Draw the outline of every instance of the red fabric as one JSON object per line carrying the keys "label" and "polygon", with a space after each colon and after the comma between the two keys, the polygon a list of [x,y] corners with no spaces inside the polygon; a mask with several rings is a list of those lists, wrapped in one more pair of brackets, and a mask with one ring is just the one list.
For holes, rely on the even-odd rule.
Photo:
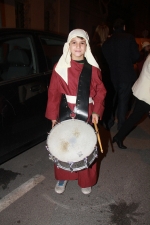
{"label": "red fabric", "polygon": [[95,162],[92,166],[87,169],[82,170],[77,172],[70,172],[56,167],[56,165],[54,165],[55,176],[56,180],[78,180],[78,185],[82,188],[91,187],[95,185],[97,181],[98,174],[97,173],[97,163]]}
{"label": "red fabric", "polygon": [[[63,93],[67,95],[77,96],[78,83],[79,77],[83,67],[83,64],[78,63],[72,60],[71,63],[71,68],[68,69],[68,86],[65,82],[56,72],[54,69],[53,71],[48,92],[48,101],[45,115],[48,119],[52,120],[56,120],[58,119],[59,111],[59,106],[61,98],[61,94]],[[91,116],[92,112],[97,113],[102,119],[102,115],[104,110],[104,100],[106,93],[105,87],[104,86],[101,80],[101,73],[99,69],[95,67],[92,67],[92,76],[90,88],[90,96],[88,97],[92,97],[94,101],[94,106],[93,104],[89,104],[89,117]],[[59,170],[55,165],[54,168],[55,174],[55,178],[58,180],[76,180],[77,178],[79,186],[83,188],[93,186],[97,181],[97,163],[95,162],[90,168],[76,172],[70,172],[59,168]],[[75,104],[68,104],[72,111],[74,108]],[[93,149],[94,151],[94,147],[93,145]]]}
{"label": "red fabric", "polygon": [[[61,98],[61,94],[63,93],[67,95],[77,96],[78,83],[79,77],[83,67],[83,64],[78,63],[74,61],[71,61],[71,68],[68,69],[68,86],[65,82],[56,72],[54,69],[53,71],[48,92],[48,100],[46,112],[45,117],[51,120],[55,120],[58,119],[59,111],[59,106]],[[94,101],[94,106],[93,104],[89,104],[89,116],[90,116],[92,112],[97,113],[102,119],[102,115],[104,110],[104,100],[106,93],[105,87],[104,86],[101,80],[101,73],[99,69],[95,67],[92,67],[92,76],[90,88],[90,96],[88,97],[92,97]],[[69,104],[70,108],[73,109],[75,105],[73,104]]]}

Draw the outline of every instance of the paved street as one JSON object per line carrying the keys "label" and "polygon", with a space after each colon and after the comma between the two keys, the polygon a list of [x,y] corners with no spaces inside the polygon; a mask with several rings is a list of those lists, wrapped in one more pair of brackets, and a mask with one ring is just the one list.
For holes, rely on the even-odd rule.
{"label": "paved street", "polygon": [[98,182],[93,188],[90,195],[83,195],[76,181],[70,181],[67,185],[66,190],[63,194],[59,195],[54,192],[55,180],[53,172],[53,164],[48,158],[48,153],[45,147],[45,142],[42,143],[5,163],[0,166],[0,224],[5,225],[90,225],[150,225],[150,120],[148,117],[134,130],[128,135],[124,142],[128,149],[124,150],[119,149],[116,144],[112,145],[110,140],[116,132],[116,125],[112,126],[111,133],[100,127],[100,134],[104,151],[103,156],[101,153],[100,170]]}

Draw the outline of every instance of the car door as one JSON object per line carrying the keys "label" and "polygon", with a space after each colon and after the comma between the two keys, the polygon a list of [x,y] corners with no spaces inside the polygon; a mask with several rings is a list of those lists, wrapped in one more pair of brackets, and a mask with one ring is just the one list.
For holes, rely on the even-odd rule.
{"label": "car door", "polygon": [[[35,44],[33,36],[30,34],[20,34],[8,35],[1,35],[0,40],[0,163],[1,163],[18,154],[45,139],[47,135],[47,131],[50,127],[49,123],[45,117],[45,111],[47,99],[47,88],[49,79],[51,74],[49,70],[46,77],[44,75],[44,71],[40,72],[39,70],[38,51]],[[46,65],[46,62],[39,61],[40,63]],[[41,60],[46,60],[43,56]],[[45,72],[47,69],[45,66]]]}

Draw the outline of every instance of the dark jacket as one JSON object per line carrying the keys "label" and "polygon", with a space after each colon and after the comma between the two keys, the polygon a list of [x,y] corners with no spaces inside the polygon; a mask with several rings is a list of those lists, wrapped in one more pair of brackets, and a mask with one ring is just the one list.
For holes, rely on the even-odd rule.
{"label": "dark jacket", "polygon": [[131,34],[126,33],[123,29],[119,29],[115,31],[114,31],[113,35],[105,41],[102,47],[102,50],[105,57],[108,63],[110,70],[111,79],[114,84],[119,83],[133,83],[136,79],[136,75],[133,64],[136,63],[140,55],[139,53],[138,46],[134,38]]}

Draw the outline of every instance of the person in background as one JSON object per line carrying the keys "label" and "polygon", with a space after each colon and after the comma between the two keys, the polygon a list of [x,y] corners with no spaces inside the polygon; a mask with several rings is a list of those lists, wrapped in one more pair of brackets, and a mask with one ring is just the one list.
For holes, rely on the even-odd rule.
{"label": "person in background", "polygon": [[109,35],[109,27],[105,24],[101,23],[103,24],[98,25],[95,30],[92,40],[92,44],[91,49],[94,56],[100,67],[102,71],[105,71],[105,67],[107,69],[108,66],[106,61],[104,57],[102,52],[102,48],[101,48],[103,44],[107,39]]}
{"label": "person in background", "polygon": [[129,102],[131,95],[131,88],[136,79],[137,79],[136,74],[134,68],[134,63],[136,63],[140,55],[139,53],[138,46],[136,42],[134,37],[130,34],[125,32],[125,21],[119,18],[114,23],[113,27],[114,31],[110,38],[107,39],[102,46],[102,51],[106,59],[109,66],[111,79],[115,92],[115,93],[113,101],[113,109],[111,113],[111,118],[108,123],[108,127],[110,128],[114,125],[116,104],[117,102],[117,121],[118,119],[117,129],[119,130],[125,121],[128,110]]}
{"label": "person in background", "polygon": [[102,46],[109,36],[109,28],[104,22],[96,27],[92,40],[92,45],[91,47],[93,55],[95,58],[100,68],[101,68],[102,80],[107,91],[105,101],[105,109],[103,115],[102,122],[104,126],[108,129],[109,129],[107,126],[108,122],[111,117],[111,112],[113,109],[113,99],[114,91],[112,83],[110,77],[110,72],[108,64],[103,54],[102,50]]}
{"label": "person in background", "polygon": [[146,59],[150,52],[150,43],[146,41],[140,44],[142,45],[142,50],[140,52],[140,57],[137,63],[137,71],[139,77],[139,73],[140,74],[144,63]]}
{"label": "person in background", "polygon": [[[90,123],[98,122],[99,118],[101,120],[103,115],[104,107],[104,101],[106,93],[105,88],[101,79],[101,71],[98,65],[91,52],[89,42],[89,38],[88,33],[81,29],[75,29],[69,33],[67,41],[64,46],[62,55],[58,62],[54,67],[52,75],[48,92],[48,99],[45,117],[52,120],[52,127],[58,122],[63,121],[67,119],[71,119],[71,114],[75,114],[75,119],[81,118],[80,119]],[[82,193],[87,194],[91,193],[91,187],[96,184],[98,176],[97,165],[97,161],[95,161],[89,168],[75,172],[66,171],[54,165],[55,177],[57,181],[55,188],[56,193],[60,194],[64,192],[68,180],[78,180],[78,183],[81,188]],[[60,110],[62,109],[64,99],[67,104],[64,110]],[[78,103],[78,96],[81,99]]]}
{"label": "person in background", "polygon": [[137,124],[142,118],[146,113],[148,115],[150,111],[150,54],[149,54],[144,63],[141,73],[139,77],[134,84],[132,88],[133,94],[136,98],[136,102],[133,111],[120,129],[118,133],[113,137],[113,143],[116,142],[119,148],[125,149],[128,147],[124,146],[123,141],[124,139],[127,135]]}

